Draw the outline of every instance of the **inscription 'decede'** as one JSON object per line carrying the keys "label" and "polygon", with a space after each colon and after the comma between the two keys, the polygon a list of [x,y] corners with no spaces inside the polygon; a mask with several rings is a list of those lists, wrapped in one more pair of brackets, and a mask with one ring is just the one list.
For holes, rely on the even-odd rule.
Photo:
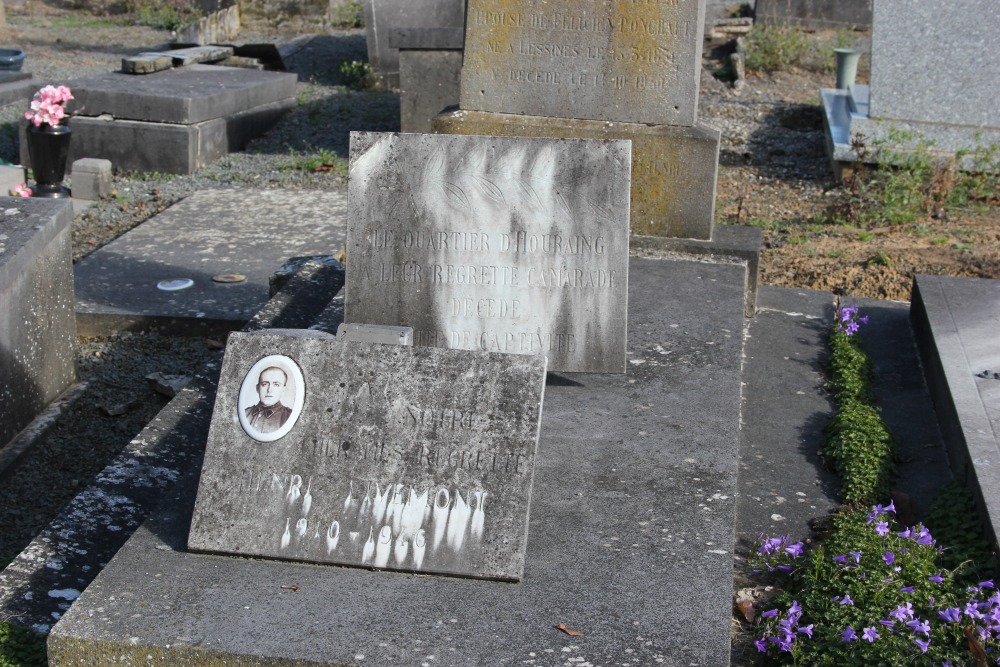
{"label": "inscription 'decede'", "polygon": [[414,327],[414,345],[548,356],[550,370],[605,372],[624,372],[625,328],[627,305],[629,142],[580,141],[444,135],[388,135],[352,133],[352,159],[349,192],[348,252],[350,264],[345,313],[345,320]]}

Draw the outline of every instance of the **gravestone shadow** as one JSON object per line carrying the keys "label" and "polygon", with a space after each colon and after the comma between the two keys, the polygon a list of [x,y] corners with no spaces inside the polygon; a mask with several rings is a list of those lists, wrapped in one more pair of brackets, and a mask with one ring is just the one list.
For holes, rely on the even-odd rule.
{"label": "gravestone shadow", "polygon": [[746,152],[740,153],[724,149],[720,153],[720,166],[753,166],[758,168],[762,176],[791,182],[800,181],[827,181],[832,179],[824,146],[823,111],[821,105],[791,104],[783,107],[772,107],[760,122],[759,129],[751,135]]}

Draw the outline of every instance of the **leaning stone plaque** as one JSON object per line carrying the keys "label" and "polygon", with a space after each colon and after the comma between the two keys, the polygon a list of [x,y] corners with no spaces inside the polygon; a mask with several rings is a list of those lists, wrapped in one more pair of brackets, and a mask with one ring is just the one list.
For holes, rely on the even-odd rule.
{"label": "leaning stone plaque", "polygon": [[414,345],[548,356],[549,371],[625,373],[631,141],[367,133],[351,133],[347,255],[349,264],[344,321],[414,327]]}
{"label": "leaning stone plaque", "polygon": [[461,109],[541,116],[674,125],[695,125],[705,9],[705,0],[503,0],[468,0],[460,100]]}
{"label": "leaning stone plaque", "polygon": [[545,378],[545,359],[538,357],[340,341],[313,331],[294,336],[261,333],[231,333],[223,365],[188,542],[191,550],[504,580],[519,580],[523,572],[533,472]]}

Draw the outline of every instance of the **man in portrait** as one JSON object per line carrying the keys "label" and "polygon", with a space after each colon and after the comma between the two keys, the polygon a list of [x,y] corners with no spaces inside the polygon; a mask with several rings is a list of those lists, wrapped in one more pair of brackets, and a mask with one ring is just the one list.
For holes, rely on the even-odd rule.
{"label": "man in portrait", "polygon": [[281,428],[289,418],[293,410],[280,402],[287,384],[287,373],[279,367],[271,366],[263,370],[259,375],[256,387],[259,398],[258,403],[245,409],[245,413],[250,427],[263,434],[274,432]]}

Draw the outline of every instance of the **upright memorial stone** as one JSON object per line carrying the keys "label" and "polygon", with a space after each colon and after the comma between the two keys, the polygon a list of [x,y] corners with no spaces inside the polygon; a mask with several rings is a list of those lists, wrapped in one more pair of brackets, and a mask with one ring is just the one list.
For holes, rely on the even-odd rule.
{"label": "upright memorial stone", "polygon": [[188,543],[192,550],[518,581],[523,571],[533,470],[544,388],[545,360],[536,357],[340,341],[314,331],[295,335],[231,333],[222,371]]}
{"label": "upright memorial stone", "polygon": [[632,233],[698,239],[712,239],[720,133],[696,122],[705,0],[668,0],[612,3],[605,0],[468,0],[460,111],[441,114],[432,121],[436,133],[632,139],[631,229]]}
{"label": "upright memorial stone", "polygon": [[975,167],[977,156],[987,162],[995,159],[995,149],[1000,143],[1000,84],[992,72],[981,65],[983,53],[995,53],[1000,46],[1000,11],[995,0],[875,0],[873,5],[870,86],[857,84],[848,90],[822,89],[821,94],[826,114],[827,148],[837,172],[844,163],[858,161],[855,143],[877,148],[879,156],[889,160],[928,145],[937,154],[963,154],[966,166]]}
{"label": "upright memorial stone", "polygon": [[550,370],[625,373],[627,299],[630,144],[625,141],[351,133],[347,251],[349,267],[344,321],[414,327],[414,345],[548,356]]}

